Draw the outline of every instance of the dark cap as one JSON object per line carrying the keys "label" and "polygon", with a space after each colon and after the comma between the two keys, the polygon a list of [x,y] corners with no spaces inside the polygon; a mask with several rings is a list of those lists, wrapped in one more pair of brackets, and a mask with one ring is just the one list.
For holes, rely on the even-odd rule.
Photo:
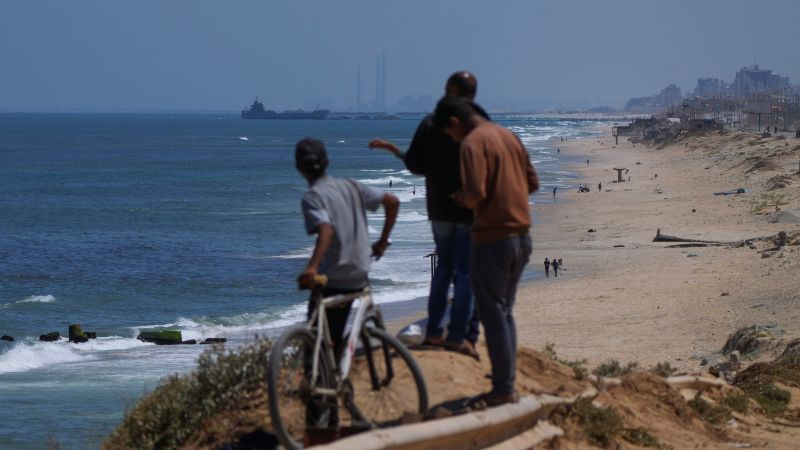
{"label": "dark cap", "polygon": [[320,140],[313,138],[304,138],[296,144],[295,160],[298,167],[311,172],[320,172],[328,165],[328,159],[326,150],[324,144]]}

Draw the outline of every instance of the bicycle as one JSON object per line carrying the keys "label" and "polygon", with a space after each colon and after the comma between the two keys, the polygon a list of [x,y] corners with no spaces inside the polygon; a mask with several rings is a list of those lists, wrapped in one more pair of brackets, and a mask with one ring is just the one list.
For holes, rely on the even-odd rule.
{"label": "bicycle", "polygon": [[[324,422],[331,417],[338,417],[340,402],[348,416],[341,423],[348,423],[355,428],[370,428],[399,424],[407,413],[426,414],[428,405],[427,389],[422,373],[408,349],[396,338],[386,331],[380,311],[373,301],[370,286],[359,292],[316,299],[316,308],[306,324],[289,328],[276,341],[269,354],[268,397],[273,429],[281,444],[288,449],[301,449],[308,432],[309,410],[318,415],[312,421]],[[345,346],[337,364],[333,345],[326,319],[326,309],[359,299],[350,333],[343,340]],[[317,285],[324,285],[327,280],[325,276],[317,276]],[[356,359],[357,343],[361,343],[360,353]]]}

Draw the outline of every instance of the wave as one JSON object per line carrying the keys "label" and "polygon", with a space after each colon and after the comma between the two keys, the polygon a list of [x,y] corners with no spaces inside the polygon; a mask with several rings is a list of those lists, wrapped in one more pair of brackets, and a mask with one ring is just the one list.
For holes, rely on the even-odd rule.
{"label": "wave", "polygon": [[270,257],[277,259],[305,259],[310,258],[313,251],[313,247],[307,247],[307,248],[291,250],[289,252],[279,255]]}
{"label": "wave", "polygon": [[56,365],[82,362],[97,359],[97,352],[126,350],[137,347],[149,345],[132,338],[127,338],[116,336],[102,337],[80,344],[70,344],[65,337],[56,342],[40,342],[29,338],[13,346],[7,351],[0,354],[0,374],[7,373],[24,372]]}
{"label": "wave", "polygon": [[299,304],[291,306],[277,314],[273,312],[247,313],[230,316],[191,318],[179,317],[175,322],[171,323],[131,327],[135,336],[143,329],[180,329],[183,340],[194,339],[200,340],[210,337],[225,337],[238,336],[245,337],[255,332],[264,331],[288,326],[304,321],[307,313],[307,306],[304,302]]}
{"label": "wave", "polygon": [[35,295],[24,298],[24,299],[1,305],[0,304],[0,309],[5,309],[10,307],[14,305],[29,304],[42,303],[51,303],[56,302],[56,298],[51,295]]}
{"label": "wave", "polygon": [[416,211],[411,211],[411,212],[399,214],[397,220],[399,222],[412,222],[427,221],[428,219],[427,215],[421,213]]}

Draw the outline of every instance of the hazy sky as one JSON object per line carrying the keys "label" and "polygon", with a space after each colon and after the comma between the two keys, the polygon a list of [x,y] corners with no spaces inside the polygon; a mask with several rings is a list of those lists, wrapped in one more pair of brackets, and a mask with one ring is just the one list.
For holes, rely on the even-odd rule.
{"label": "hazy sky", "polygon": [[479,78],[478,100],[488,105],[524,109],[605,104],[620,107],[629,97],[655,94],[670,81],[690,91],[699,77],[712,76],[732,81],[736,69],[755,62],[800,83],[800,2],[793,0],[746,1],[742,0],[618,1],[582,0],[537,1],[339,0],[318,1],[102,0],[1,0],[0,5],[0,109],[35,108],[239,110],[258,93],[270,108],[307,107],[321,101],[323,106],[342,109],[355,104],[356,65],[362,66],[362,99],[374,99],[375,55],[387,49],[387,94],[390,105],[406,94],[440,96],[447,75],[461,68],[472,70]]}

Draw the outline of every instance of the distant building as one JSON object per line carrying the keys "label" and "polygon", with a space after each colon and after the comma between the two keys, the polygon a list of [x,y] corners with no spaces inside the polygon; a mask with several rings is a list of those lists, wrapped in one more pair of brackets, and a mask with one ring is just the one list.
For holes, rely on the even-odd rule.
{"label": "distant building", "polygon": [[657,97],[657,102],[659,106],[666,107],[672,106],[681,102],[682,98],[681,92],[681,88],[674,84],[670,84],[662,90]]}
{"label": "distant building", "polygon": [[654,96],[640,97],[634,97],[629,100],[624,108],[626,112],[641,113],[654,112],[665,109],[680,103],[682,98],[681,88],[674,84],[670,84],[662,89],[659,94]]}
{"label": "distant building", "polygon": [[726,83],[718,78],[698,78],[697,85],[694,90],[693,94],[696,96],[711,96],[719,94],[723,91]]}
{"label": "distant building", "polygon": [[742,97],[767,90],[789,88],[791,85],[788,77],[783,77],[777,74],[773,74],[771,70],[760,69],[758,65],[754,65],[749,67],[744,67],[737,72],[732,86],[735,96]]}
{"label": "distant building", "polygon": [[649,96],[645,97],[635,97],[630,99],[626,104],[624,110],[627,112],[639,113],[652,112],[658,109],[655,96]]}

